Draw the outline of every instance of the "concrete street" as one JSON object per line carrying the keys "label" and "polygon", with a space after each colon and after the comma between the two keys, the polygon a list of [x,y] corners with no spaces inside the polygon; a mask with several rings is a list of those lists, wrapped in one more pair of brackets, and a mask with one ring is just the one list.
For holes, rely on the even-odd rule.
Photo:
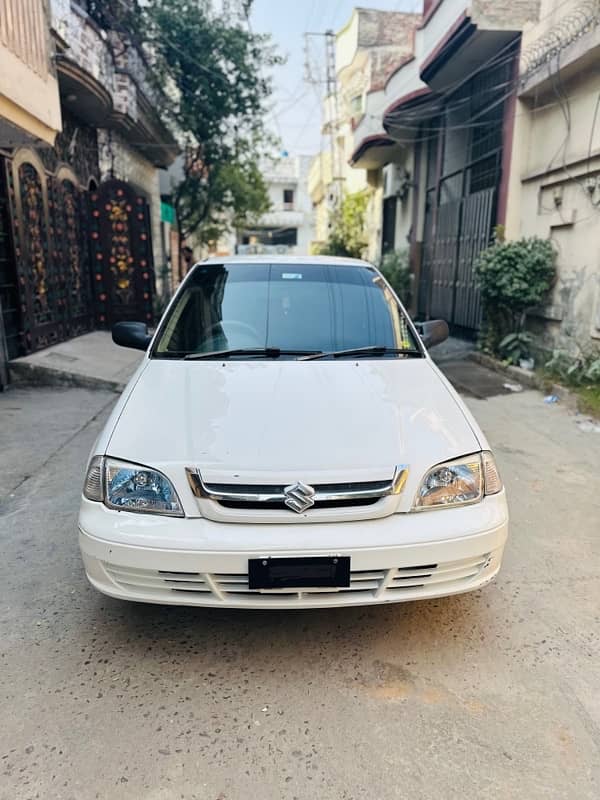
{"label": "concrete street", "polygon": [[442,600],[358,609],[286,613],[234,612],[127,604],[100,596],[86,583],[77,548],[76,517],[86,456],[117,395],[96,388],[14,388],[0,396],[0,720],[0,800],[246,800],[311,800],[501,798],[599,798],[600,790],[600,435],[583,433],[563,407],[545,405],[536,391],[467,400],[495,449],[509,495],[513,527],[500,579],[480,592]]}

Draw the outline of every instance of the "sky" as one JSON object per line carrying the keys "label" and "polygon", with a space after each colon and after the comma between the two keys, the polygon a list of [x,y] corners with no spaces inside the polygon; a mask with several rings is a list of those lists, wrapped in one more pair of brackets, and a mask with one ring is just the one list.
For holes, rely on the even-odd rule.
{"label": "sky", "polygon": [[[361,0],[357,3],[350,0],[254,0],[251,21],[254,32],[270,33],[280,54],[288,58],[286,63],[274,70],[274,94],[268,127],[282,140],[282,148],[291,155],[314,154],[321,149],[320,121],[323,86],[310,86],[304,81],[305,43],[304,31],[322,32],[328,29],[338,31],[347,23],[355,6],[400,11],[421,11],[422,0]],[[324,37],[309,37],[309,58],[313,72],[323,72],[324,56]]]}

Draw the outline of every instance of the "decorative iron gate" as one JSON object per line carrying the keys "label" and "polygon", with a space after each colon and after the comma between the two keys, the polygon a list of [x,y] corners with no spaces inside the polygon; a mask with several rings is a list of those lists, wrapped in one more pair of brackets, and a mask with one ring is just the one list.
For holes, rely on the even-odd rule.
{"label": "decorative iron gate", "polygon": [[59,278],[59,291],[67,313],[66,330],[69,337],[77,336],[91,329],[93,321],[89,248],[86,235],[89,215],[89,202],[87,193],[79,189],[70,178],[61,177],[59,172],[59,176],[50,178],[48,184],[51,227],[50,233],[54,241],[53,257],[60,263]]}
{"label": "decorative iron gate", "polygon": [[16,274],[13,267],[14,259],[10,221],[7,173],[6,174],[7,162],[0,156],[0,305],[2,318],[0,323],[3,327],[8,358],[12,359],[19,355],[19,336],[20,322],[19,297]]}
{"label": "decorative iron gate", "polygon": [[97,326],[108,327],[117,321],[135,320],[153,324],[153,312],[154,277],[149,209],[144,197],[136,193],[130,185],[118,180],[107,180],[90,197],[92,214],[89,234],[91,242],[94,271],[93,280]]}
{"label": "decorative iron gate", "polygon": [[88,208],[85,194],[70,178],[48,177],[42,165],[24,159],[13,162],[7,173],[7,179],[12,233],[14,264],[18,295],[18,323],[15,315],[13,327],[18,326],[18,336],[13,341],[11,357],[40,349],[90,330],[92,326],[92,314],[88,248],[82,232]]}

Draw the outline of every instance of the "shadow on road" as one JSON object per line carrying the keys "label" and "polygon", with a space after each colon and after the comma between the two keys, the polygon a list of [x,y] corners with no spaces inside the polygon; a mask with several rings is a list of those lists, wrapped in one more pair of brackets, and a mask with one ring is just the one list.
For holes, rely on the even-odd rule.
{"label": "shadow on road", "polygon": [[182,657],[220,655],[229,652],[237,659],[245,649],[253,664],[264,658],[287,656],[306,663],[315,657],[339,660],[343,650],[366,651],[376,643],[389,643],[391,651],[402,652],[418,641],[420,647],[441,649],[461,638],[472,639],[474,630],[494,627],[494,615],[490,610],[489,593],[495,591],[493,585],[473,593],[438,599],[368,607],[334,608],[291,611],[223,610],[211,608],[171,607],[125,602],[99,597],[88,610],[87,622],[111,631],[112,644],[126,645],[131,655],[143,656],[151,651],[155,659],[162,652],[176,660]]}

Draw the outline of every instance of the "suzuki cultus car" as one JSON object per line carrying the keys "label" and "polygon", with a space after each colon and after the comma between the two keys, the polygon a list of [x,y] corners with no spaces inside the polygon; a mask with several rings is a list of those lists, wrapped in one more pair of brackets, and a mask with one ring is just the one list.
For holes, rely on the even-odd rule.
{"label": "suzuki cultus car", "polygon": [[447,325],[441,321],[425,323],[418,331],[381,274],[370,264],[352,259],[275,257],[211,259],[191,268],[151,338],[142,323],[117,323],[112,332],[116,343],[146,351],[93,449],[85,478],[79,522],[79,539],[87,576],[94,588],[113,597],[142,602],[245,608],[296,608],[385,603],[443,596],[474,590],[491,581],[498,572],[507,535],[508,514],[505,493],[489,445],[469,411],[430,358],[426,349],[447,337]]}

